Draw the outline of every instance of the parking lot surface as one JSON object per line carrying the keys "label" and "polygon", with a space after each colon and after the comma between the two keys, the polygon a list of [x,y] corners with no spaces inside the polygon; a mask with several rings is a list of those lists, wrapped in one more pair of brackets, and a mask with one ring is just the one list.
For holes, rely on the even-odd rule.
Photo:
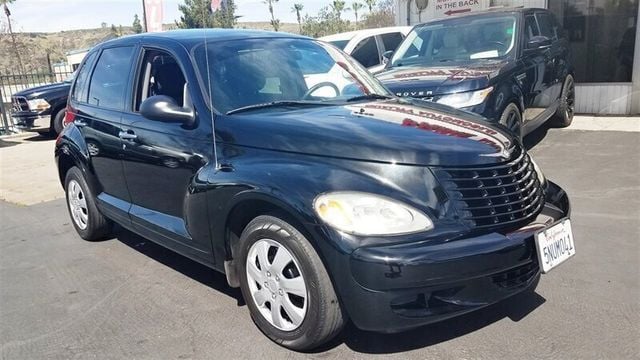
{"label": "parking lot surface", "polygon": [[469,358],[502,359],[543,358],[547,359],[638,358],[640,350],[640,132],[630,132],[541,129],[527,138],[526,143],[548,178],[563,186],[569,193],[573,205],[572,219],[577,255],[542,278],[535,294],[523,294],[474,313],[400,334],[386,335],[363,332],[349,325],[335,341],[314,353],[304,354],[289,351],[269,341],[252,323],[239,291],[228,288],[223,276],[124,230],[119,230],[113,240],[92,243],[81,240],[74,231],[62,199],[26,206],[0,201],[0,354],[3,359],[100,358],[128,359],[193,358],[367,358],[373,355],[403,359],[448,359]]}

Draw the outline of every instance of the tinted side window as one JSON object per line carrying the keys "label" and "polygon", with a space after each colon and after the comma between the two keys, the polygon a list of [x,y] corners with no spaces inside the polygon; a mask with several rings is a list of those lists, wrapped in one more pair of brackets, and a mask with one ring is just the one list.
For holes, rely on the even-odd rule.
{"label": "tinted side window", "polygon": [[540,30],[541,35],[549,38],[557,41],[557,31],[556,27],[554,27],[553,23],[549,14],[542,13],[538,13],[536,16]]}
{"label": "tinted side window", "polygon": [[524,31],[525,43],[526,43],[534,36],[539,36],[540,34],[537,23],[533,15],[527,15],[525,18],[525,27]]}
{"label": "tinted side window", "polygon": [[129,73],[131,66],[131,61],[134,51],[134,47],[118,47],[114,48],[105,49],[100,56],[94,70],[89,89],[89,104],[95,105],[107,108],[122,109],[126,92],[129,87],[127,83]]}
{"label": "tinted side window", "polygon": [[87,102],[87,91],[88,85],[87,81],[93,64],[93,62],[96,56],[96,51],[87,56],[77,74],[76,79],[71,96],[71,99],[76,101],[83,102]]}
{"label": "tinted side window", "polygon": [[379,53],[375,37],[372,36],[361,41],[355,48],[351,55],[359,62],[365,67],[371,67],[380,64],[380,60]]}
{"label": "tinted side window", "polygon": [[382,34],[381,37],[384,45],[385,51],[394,51],[399,45],[402,42],[403,38],[402,34],[398,32],[394,33]]}

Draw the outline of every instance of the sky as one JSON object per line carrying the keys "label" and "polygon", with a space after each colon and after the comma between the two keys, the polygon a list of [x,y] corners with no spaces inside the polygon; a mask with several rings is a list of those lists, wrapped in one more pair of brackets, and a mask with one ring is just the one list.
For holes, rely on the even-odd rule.
{"label": "sky", "polygon": [[[132,23],[134,14],[142,15],[142,0],[17,0],[8,6],[12,13],[12,20],[14,31],[33,32],[53,32],[57,31],[100,27],[102,22],[109,24],[128,26]],[[295,13],[290,12],[294,3],[304,3],[303,14],[315,15],[319,9],[329,4],[331,0],[281,0],[274,5],[274,13],[281,21],[293,23],[297,22]],[[268,21],[270,17],[267,6],[262,0],[236,0],[237,10],[236,15],[242,16],[239,21],[243,22],[252,21]],[[163,0],[164,23],[172,23],[180,17],[178,6],[184,0]],[[346,19],[352,19],[353,14],[349,12],[342,17]],[[352,2],[348,0],[347,5]],[[4,14],[0,13],[4,19]]]}

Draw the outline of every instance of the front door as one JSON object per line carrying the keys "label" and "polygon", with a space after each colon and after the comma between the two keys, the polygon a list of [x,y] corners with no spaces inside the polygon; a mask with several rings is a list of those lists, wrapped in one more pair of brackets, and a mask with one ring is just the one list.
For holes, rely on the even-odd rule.
{"label": "front door", "polygon": [[145,118],[139,113],[140,105],[147,98],[156,95],[171,96],[180,106],[194,108],[190,96],[196,87],[186,83],[184,68],[175,55],[181,49],[142,48],[140,67],[136,73],[137,79],[129,109],[123,114],[122,125],[123,129],[124,171],[132,202],[130,213],[133,226],[143,234],[175,250],[206,261],[211,261],[211,245],[208,229],[208,219],[204,194],[198,190],[199,178],[206,179],[205,166],[213,161],[213,151],[211,119],[197,119],[194,126],[188,127],[180,123],[153,121]]}

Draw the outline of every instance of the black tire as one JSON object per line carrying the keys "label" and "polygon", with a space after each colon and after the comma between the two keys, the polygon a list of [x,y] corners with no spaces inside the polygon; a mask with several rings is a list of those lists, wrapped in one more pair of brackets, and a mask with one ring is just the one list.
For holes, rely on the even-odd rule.
{"label": "black tire", "polygon": [[[328,274],[321,260],[313,247],[305,237],[295,227],[275,216],[264,215],[257,217],[248,224],[241,235],[240,244],[239,268],[241,289],[253,320],[260,330],[273,341],[285,347],[300,351],[310,350],[328,341],[337,335],[344,326],[345,318]],[[297,275],[302,277],[306,285],[307,300],[306,305],[306,313],[300,325],[292,331],[284,331],[271,324],[260,311],[252,295],[248,284],[247,265],[247,257],[252,246],[258,241],[268,239],[283,247],[292,255],[294,260],[288,264],[299,265],[301,273]]]}
{"label": "black tire", "polygon": [[51,135],[55,136],[59,135],[62,130],[63,130],[64,126],[63,122],[64,120],[66,110],[63,108],[64,109],[58,111],[52,119],[52,123],[50,131]]}
{"label": "black tire", "polygon": [[519,107],[514,103],[509,103],[505,108],[502,113],[499,119],[499,123],[505,126],[515,133],[517,136],[522,137],[521,129],[522,125],[522,116]]}
{"label": "black tire", "polygon": [[[113,226],[112,222],[101,214],[97,208],[95,198],[79,168],[73,167],[67,171],[65,179],[65,196],[68,209],[72,224],[81,238],[90,241],[101,240],[111,234]],[[73,213],[72,206],[72,188],[77,185],[81,189],[82,195],[86,203],[83,213],[86,213],[87,217],[85,222],[76,220]]]}
{"label": "black tire", "polygon": [[572,122],[575,112],[575,83],[572,75],[568,75],[565,79],[560,100],[560,104],[556,112],[552,118],[552,125],[558,127],[568,127]]}

